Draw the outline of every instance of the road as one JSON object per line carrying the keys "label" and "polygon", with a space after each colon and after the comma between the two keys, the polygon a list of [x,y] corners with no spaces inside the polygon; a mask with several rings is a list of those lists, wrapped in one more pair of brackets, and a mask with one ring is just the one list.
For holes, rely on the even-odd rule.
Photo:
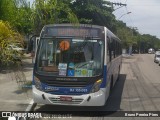
{"label": "road", "polygon": [[[26,88],[22,89],[22,84],[29,82],[31,82],[32,78],[33,65],[31,59],[32,58],[25,57],[22,62],[23,66],[23,69],[21,70],[16,69],[18,68],[11,69],[13,70],[9,69],[0,71],[0,106],[0,111],[25,111],[29,104],[32,99],[31,90],[30,88]],[[28,56],[30,55],[26,55],[24,56]]]}
{"label": "road", "polygon": [[[152,54],[135,54],[135,55],[128,57],[123,58],[123,61],[121,70],[120,74],[120,78],[117,82],[114,87],[111,95],[108,100],[106,106],[100,109],[96,107],[88,107],[90,108],[82,107],[73,107],[61,106],[41,105],[37,105],[35,109],[34,110],[35,112],[42,111],[49,111],[53,113],[55,113],[52,111],[79,111],[80,114],[73,115],[71,115],[75,117],[71,117],[76,120],[81,119],[110,119],[114,118],[108,116],[114,116],[119,113],[118,112],[114,112],[110,114],[104,115],[109,117],[105,118],[106,117],[97,117],[99,118],[91,117],[85,117],[82,113],[81,115],[81,111],[85,111],[86,114],[91,115],[92,115],[92,111],[101,111],[103,108],[103,111],[160,111],[160,66],[157,65],[159,64],[154,63],[154,55]],[[147,120],[152,118],[151,116],[150,118],[146,118]],[[126,120],[131,119],[132,119],[132,117],[131,117]],[[39,119],[37,120],[43,120],[43,118]],[[45,114],[46,116],[49,114]],[[116,118],[119,119],[121,118]]]}

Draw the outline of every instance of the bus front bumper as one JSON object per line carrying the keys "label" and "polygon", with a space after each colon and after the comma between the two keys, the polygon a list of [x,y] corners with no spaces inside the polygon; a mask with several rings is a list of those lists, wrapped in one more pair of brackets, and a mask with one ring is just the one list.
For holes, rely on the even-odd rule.
{"label": "bus front bumper", "polygon": [[[106,100],[105,96],[106,96],[104,91],[106,90],[102,89],[101,89],[97,92],[88,94],[80,95],[55,95],[43,92],[35,88],[35,86],[33,86],[33,99],[35,103],[41,104],[45,104],[60,105],[78,106],[101,106],[105,105]],[[73,99],[70,101],[63,101],[59,98],[62,97],[68,97]]]}

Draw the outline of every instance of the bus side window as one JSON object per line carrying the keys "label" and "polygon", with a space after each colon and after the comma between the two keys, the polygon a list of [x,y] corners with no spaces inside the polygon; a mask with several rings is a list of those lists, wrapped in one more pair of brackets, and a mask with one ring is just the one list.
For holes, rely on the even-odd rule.
{"label": "bus side window", "polygon": [[107,35],[107,62],[110,62],[112,60],[111,47],[110,41],[111,43],[111,41],[109,37]]}
{"label": "bus side window", "polygon": [[115,50],[116,54],[116,57],[120,56],[119,55],[118,51],[119,53],[119,44],[116,40],[116,52]]}
{"label": "bus side window", "polygon": [[113,38],[111,38],[110,46],[111,48],[111,59],[112,61],[115,57],[115,43],[113,42],[115,42]]}

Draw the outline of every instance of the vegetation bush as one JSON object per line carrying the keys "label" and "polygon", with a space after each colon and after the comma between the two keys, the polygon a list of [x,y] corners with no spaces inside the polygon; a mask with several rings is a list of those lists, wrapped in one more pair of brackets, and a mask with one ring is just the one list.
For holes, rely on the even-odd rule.
{"label": "vegetation bush", "polygon": [[23,38],[22,37],[18,32],[14,31],[8,22],[3,22],[5,21],[0,20],[0,67],[4,67],[12,65],[18,65],[21,57],[21,55],[20,51],[17,51],[10,48],[10,45],[20,45],[18,44],[22,45],[23,41]]}

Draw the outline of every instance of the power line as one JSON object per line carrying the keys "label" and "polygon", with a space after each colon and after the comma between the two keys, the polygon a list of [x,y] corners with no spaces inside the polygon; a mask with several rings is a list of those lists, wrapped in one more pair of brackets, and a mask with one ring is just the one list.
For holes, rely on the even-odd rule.
{"label": "power line", "polygon": [[[130,20],[132,25],[135,26],[133,21],[130,15],[129,16]],[[125,8],[128,13],[128,8],[126,6]]]}

